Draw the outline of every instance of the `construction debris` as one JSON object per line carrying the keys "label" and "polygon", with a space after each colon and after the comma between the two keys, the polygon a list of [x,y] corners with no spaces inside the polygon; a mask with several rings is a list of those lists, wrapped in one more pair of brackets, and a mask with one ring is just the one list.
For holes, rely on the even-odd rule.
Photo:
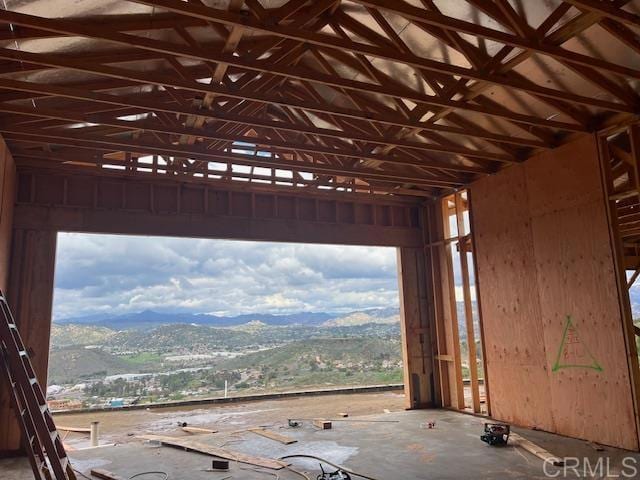
{"label": "construction debris", "polygon": [[101,469],[92,469],[91,471],[91,475],[103,480],[127,480],[127,479],[114,473],[107,470]]}
{"label": "construction debris", "polygon": [[182,430],[188,433],[197,434],[211,434],[216,433],[219,431],[212,429],[198,427],[194,427],[184,426],[183,425]]}
{"label": "construction debris", "polygon": [[344,418],[345,418],[349,417],[349,414],[345,412],[341,412],[337,414],[339,415],[337,416]]}
{"label": "construction debris", "polygon": [[297,440],[275,432],[261,428],[255,428],[247,430],[259,435],[279,442],[286,445],[298,442]]}
{"label": "construction debris", "polygon": [[325,472],[321,463],[320,466],[321,474],[316,478],[319,480],[351,480],[351,476],[346,472],[340,469],[333,472]]}
{"label": "construction debris", "polygon": [[332,428],[332,422],[327,420],[319,419],[314,419],[313,421],[313,425],[318,428],[323,430],[327,430]]}
{"label": "construction debris", "polygon": [[564,466],[564,461],[556,456],[552,455],[549,451],[526,439],[515,433],[511,433],[511,437],[514,445],[519,447],[538,457],[546,462],[550,463],[555,466],[561,467]]}
{"label": "construction debris", "polygon": [[588,445],[595,450],[600,452],[605,451],[605,448],[603,446],[593,442],[588,442]]}
{"label": "construction debris", "polygon": [[91,428],[81,427],[77,427],[63,426],[57,425],[57,429],[60,431],[70,432],[75,433],[79,433],[88,434],[91,432]]}
{"label": "construction debris", "polygon": [[155,435],[142,435],[137,437],[146,440],[157,441],[164,445],[180,448],[188,451],[192,451],[243,463],[275,470],[284,468],[289,465],[282,461],[273,459],[254,456],[221,448],[192,439]]}
{"label": "construction debris", "polygon": [[213,459],[212,462],[212,470],[219,471],[228,471],[229,469],[229,460],[223,459]]}
{"label": "construction debris", "polygon": [[506,445],[508,441],[510,433],[510,426],[506,424],[486,423],[484,425],[484,434],[480,435],[480,439],[485,442],[492,446],[501,445]]}
{"label": "construction debris", "polygon": [[324,477],[321,475],[317,476],[318,480],[324,480],[331,479],[329,480],[347,479],[352,478],[348,475],[352,475],[367,480],[377,480],[376,478],[362,473],[356,472],[352,470],[315,455],[303,454],[295,454],[281,457],[280,460],[285,460],[297,458],[309,459],[313,459],[325,464],[329,465],[337,469],[337,472],[328,473],[324,471],[321,464],[321,470],[324,475],[332,475],[339,472],[347,476],[339,477]]}

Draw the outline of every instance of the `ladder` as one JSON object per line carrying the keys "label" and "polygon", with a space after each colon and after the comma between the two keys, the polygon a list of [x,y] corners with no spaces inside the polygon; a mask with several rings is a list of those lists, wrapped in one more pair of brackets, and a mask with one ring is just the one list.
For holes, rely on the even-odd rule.
{"label": "ladder", "polygon": [[77,480],[47,404],[46,399],[35,375],[31,361],[20,335],[4,294],[0,290],[0,368],[8,385],[12,408],[16,413],[17,419],[22,432],[23,442],[36,480]]}

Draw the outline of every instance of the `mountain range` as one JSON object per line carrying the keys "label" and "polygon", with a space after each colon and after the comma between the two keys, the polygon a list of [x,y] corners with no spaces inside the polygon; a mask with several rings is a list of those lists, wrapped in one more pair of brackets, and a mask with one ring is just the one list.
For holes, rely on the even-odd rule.
{"label": "mountain range", "polygon": [[218,327],[233,327],[258,322],[271,326],[287,326],[291,325],[312,326],[339,326],[360,325],[370,323],[394,323],[399,321],[399,307],[389,307],[385,308],[375,308],[345,313],[309,312],[301,312],[289,314],[246,314],[234,316],[221,316],[209,314],[179,313],[166,313],[147,310],[141,312],[118,315],[102,314],[60,319],[54,321],[60,325],[70,324],[99,326],[116,330],[137,329],[144,329],[155,326],[175,324],[203,325]]}

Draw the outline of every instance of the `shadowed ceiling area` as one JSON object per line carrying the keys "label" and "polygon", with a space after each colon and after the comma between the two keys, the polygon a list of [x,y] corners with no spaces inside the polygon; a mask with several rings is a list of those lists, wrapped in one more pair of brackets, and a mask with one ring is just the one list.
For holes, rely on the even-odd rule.
{"label": "shadowed ceiling area", "polygon": [[18,165],[172,178],[200,182],[250,184],[257,189],[357,193],[422,197],[440,196],[540,151],[554,147],[582,134],[633,118],[640,107],[638,96],[640,73],[640,1],[422,0],[288,0],[192,0],[77,0],[4,0],[0,14],[0,129]]}

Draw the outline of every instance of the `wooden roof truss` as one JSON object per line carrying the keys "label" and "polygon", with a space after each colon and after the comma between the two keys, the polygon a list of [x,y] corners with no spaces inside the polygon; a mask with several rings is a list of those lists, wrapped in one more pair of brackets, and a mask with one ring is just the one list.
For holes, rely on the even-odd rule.
{"label": "wooden roof truss", "polygon": [[188,176],[211,182],[231,181],[305,189],[428,197],[446,194],[512,163],[520,162],[536,151],[551,148],[576,135],[635,117],[640,107],[640,21],[638,1],[570,0],[553,2],[494,0],[287,0],[182,1],[178,0],[87,0],[72,2],[11,0],[0,13],[0,130],[19,164],[66,169],[119,170],[135,175]]}

